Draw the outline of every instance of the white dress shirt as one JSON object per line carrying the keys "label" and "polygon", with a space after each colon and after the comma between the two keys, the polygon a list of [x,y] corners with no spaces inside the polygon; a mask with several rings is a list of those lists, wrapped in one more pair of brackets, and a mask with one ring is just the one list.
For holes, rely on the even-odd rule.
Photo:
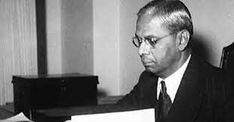
{"label": "white dress shirt", "polygon": [[160,78],[160,77],[158,78],[157,93],[157,99],[158,99],[161,88],[161,83],[160,83],[162,80],[165,81],[165,84],[167,88],[167,93],[170,97],[173,104],[174,99],[176,94],[181,81],[184,73],[188,65],[189,61],[191,57],[191,55],[190,55],[184,64],[175,72],[168,77],[164,79]]}

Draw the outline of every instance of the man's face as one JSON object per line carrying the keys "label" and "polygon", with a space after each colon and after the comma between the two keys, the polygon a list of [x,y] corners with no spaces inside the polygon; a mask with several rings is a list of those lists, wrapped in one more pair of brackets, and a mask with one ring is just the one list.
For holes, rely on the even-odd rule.
{"label": "man's face", "polygon": [[161,39],[153,46],[151,45],[145,41],[142,42],[139,48],[139,54],[141,58],[141,60],[146,70],[151,72],[155,74],[160,77],[167,77],[173,70],[174,72],[177,67],[177,63],[179,59],[180,54],[176,44],[176,34],[171,34],[170,36],[170,32],[166,29],[161,26],[162,24],[160,20],[155,18],[153,19],[142,17],[138,19],[136,26],[136,35],[141,38],[157,38],[166,37]]}

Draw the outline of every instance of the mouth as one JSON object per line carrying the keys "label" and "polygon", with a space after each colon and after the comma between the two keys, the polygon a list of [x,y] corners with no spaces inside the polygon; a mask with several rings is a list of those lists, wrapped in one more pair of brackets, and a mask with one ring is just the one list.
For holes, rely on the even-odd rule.
{"label": "mouth", "polygon": [[143,65],[146,66],[151,66],[155,63],[153,61],[143,60],[142,61]]}
{"label": "mouth", "polygon": [[145,67],[148,67],[154,65],[155,63],[153,60],[144,56],[142,56],[141,59],[142,62]]}
{"label": "mouth", "polygon": [[144,63],[142,64],[146,67],[149,67],[155,64],[153,63]]}

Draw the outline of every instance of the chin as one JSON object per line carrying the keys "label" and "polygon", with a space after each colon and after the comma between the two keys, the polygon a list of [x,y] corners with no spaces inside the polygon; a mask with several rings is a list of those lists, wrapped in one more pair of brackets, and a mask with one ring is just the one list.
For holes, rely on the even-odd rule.
{"label": "chin", "polygon": [[156,73],[156,72],[153,68],[149,67],[145,67],[145,69],[147,72]]}
{"label": "chin", "polygon": [[150,72],[158,76],[160,73],[159,68],[153,67],[151,67],[147,66],[149,67],[145,66],[145,71]]}

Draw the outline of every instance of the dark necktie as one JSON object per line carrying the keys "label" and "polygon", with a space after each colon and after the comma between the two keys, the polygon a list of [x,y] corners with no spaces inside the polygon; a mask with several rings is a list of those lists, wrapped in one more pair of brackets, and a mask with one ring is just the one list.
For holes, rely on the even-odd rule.
{"label": "dark necktie", "polygon": [[165,81],[161,81],[161,90],[159,96],[159,105],[158,103],[159,107],[159,111],[158,116],[160,118],[165,118],[167,115],[171,107],[172,103],[172,102],[169,95],[167,93],[167,89],[165,83]]}

